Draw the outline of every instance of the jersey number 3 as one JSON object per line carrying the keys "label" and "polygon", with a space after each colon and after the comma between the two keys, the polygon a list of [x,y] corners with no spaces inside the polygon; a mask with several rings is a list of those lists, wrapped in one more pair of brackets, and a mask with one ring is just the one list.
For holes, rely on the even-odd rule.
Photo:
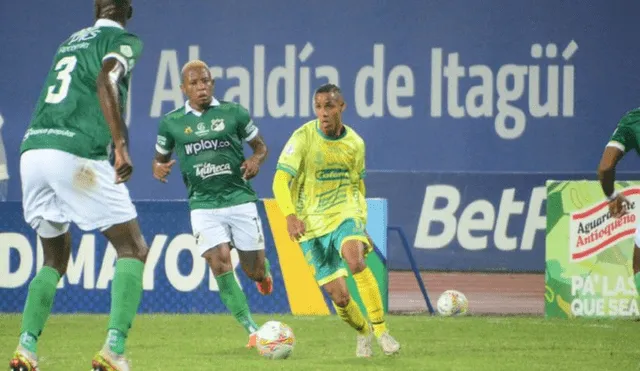
{"label": "jersey number 3", "polygon": [[76,56],[66,56],[59,61],[55,66],[55,69],[58,73],[56,77],[59,83],[49,86],[47,95],[45,99],[45,103],[55,104],[60,103],[67,96],[71,80],[71,72],[75,69],[77,60]]}

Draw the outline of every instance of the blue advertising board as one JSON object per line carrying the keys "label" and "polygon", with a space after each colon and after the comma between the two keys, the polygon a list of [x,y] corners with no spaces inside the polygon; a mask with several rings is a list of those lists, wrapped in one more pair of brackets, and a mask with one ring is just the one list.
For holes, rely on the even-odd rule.
{"label": "blue advertising board", "polygon": [[[205,261],[199,254],[191,230],[189,207],[187,201],[139,201],[135,203],[141,230],[149,247],[143,275],[143,298],[139,311],[149,313],[214,313],[227,312],[220,298],[218,284]],[[262,296],[240,266],[237,251],[233,248],[231,256],[234,274],[245,294],[253,313],[290,313],[300,315],[335,313],[329,297],[317,284],[300,247],[289,239],[284,218],[273,199],[260,200],[257,205],[264,235],[266,257],[269,259],[273,281],[273,293]],[[94,231],[82,231],[72,224],[71,256],[66,273],[60,280],[53,308],[53,312],[74,313],[81,312],[108,313],[110,304],[110,290],[115,268],[116,251],[101,233]],[[23,220],[20,202],[5,202],[0,209],[0,312],[22,312],[30,281],[43,265],[43,252],[35,233]],[[379,282],[381,293],[386,299],[388,293],[386,256],[387,201],[383,199],[367,199],[369,212],[366,226],[374,244],[378,265],[372,268]],[[357,302],[360,297],[354,293]]]}
{"label": "blue advertising board", "polygon": [[[452,181],[460,192],[466,181],[485,183],[480,173],[555,173],[594,172],[602,149],[621,115],[640,103],[640,50],[631,46],[636,44],[635,16],[640,10],[640,2],[618,1],[561,2],[549,0],[524,0],[516,2],[390,0],[328,0],[321,3],[288,1],[201,2],[196,5],[166,0],[134,2],[134,16],[127,28],[141,37],[145,47],[134,69],[126,121],[130,130],[134,175],[128,185],[134,199],[182,200],[186,193],[179,173],[174,171],[166,184],[153,179],[150,168],[158,124],[162,115],[185,103],[180,88],[180,66],[197,57],[208,63],[215,80],[215,97],[242,103],[252,115],[270,149],[270,155],[253,184],[261,197],[272,197],[271,184],[278,155],[293,130],[314,116],[312,98],[314,89],[327,81],[341,85],[347,103],[344,118],[367,142],[367,167],[371,172],[390,171],[395,175],[379,185],[370,177],[375,196],[389,199],[390,224],[400,224],[412,235],[418,227],[419,217],[394,213],[405,202],[404,193],[424,200],[425,190],[415,189],[402,172],[424,173],[418,178],[427,181],[446,173],[456,173]],[[21,199],[18,149],[56,48],[71,33],[94,22],[92,1],[68,0],[63,3],[47,1],[0,2],[0,67],[6,73],[0,74],[0,139],[5,147],[9,176],[8,200]],[[451,258],[444,248],[420,248],[418,255],[435,254],[437,260],[424,260],[421,267],[490,267],[489,260],[521,270],[544,262],[536,253],[539,230],[513,240],[487,236],[487,249],[475,248],[477,242],[460,244],[465,259]],[[513,197],[529,204],[534,183],[505,176],[507,184],[486,196],[499,216],[500,201],[510,185],[519,190]],[[514,243],[523,253],[520,264],[489,251],[504,248],[506,257]],[[509,227],[524,230],[527,215],[509,217]],[[630,171],[639,166],[636,158],[623,160],[619,170]],[[468,190],[469,197],[480,199],[483,189]],[[542,177],[532,176],[536,184],[544,185]],[[389,259],[401,266],[400,257]]]}
{"label": "blue advertising board", "polygon": [[[550,180],[565,180],[596,179],[595,173],[444,173],[373,172],[368,175],[367,197],[378,197],[383,193],[388,200],[389,225],[400,227],[405,233],[417,266],[420,270],[466,271],[545,272],[546,190],[545,181]],[[389,234],[387,243],[389,269],[410,269],[410,262],[398,236]],[[640,179],[640,173],[619,173],[617,179],[624,180]]]}

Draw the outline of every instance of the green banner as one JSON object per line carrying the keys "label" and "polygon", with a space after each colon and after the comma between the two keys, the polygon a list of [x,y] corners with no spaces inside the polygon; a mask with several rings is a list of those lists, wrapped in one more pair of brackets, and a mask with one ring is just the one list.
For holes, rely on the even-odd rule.
{"label": "green banner", "polygon": [[640,217],[640,182],[616,182],[616,190],[623,193],[631,203],[627,214],[617,219],[610,215],[607,202],[597,181],[547,181],[546,267],[545,272],[545,317],[569,318],[578,317],[621,317],[640,316],[638,298],[633,276],[632,263],[636,226]]}

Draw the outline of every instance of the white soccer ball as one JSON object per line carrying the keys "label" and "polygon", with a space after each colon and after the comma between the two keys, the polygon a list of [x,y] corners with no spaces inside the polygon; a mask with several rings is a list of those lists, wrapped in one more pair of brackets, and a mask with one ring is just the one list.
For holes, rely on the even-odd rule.
{"label": "white soccer ball", "polygon": [[295,345],[295,337],[293,331],[289,326],[282,322],[272,320],[263,324],[256,333],[256,346],[259,354],[269,359],[287,359],[291,354]]}
{"label": "white soccer ball", "polygon": [[437,310],[440,315],[446,316],[450,316],[465,315],[468,310],[468,301],[466,297],[462,292],[455,290],[447,290],[442,293],[438,299],[437,304]]}

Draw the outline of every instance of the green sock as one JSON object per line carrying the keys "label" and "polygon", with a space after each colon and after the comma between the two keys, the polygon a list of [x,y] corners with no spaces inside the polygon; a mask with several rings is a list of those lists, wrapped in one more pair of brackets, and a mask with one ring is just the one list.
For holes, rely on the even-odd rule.
{"label": "green sock", "polygon": [[258,328],[257,324],[252,319],[246,297],[244,293],[238,284],[234,276],[233,271],[229,271],[217,277],[216,278],[219,288],[220,297],[225,306],[249,334],[255,332]]}
{"label": "green sock", "polygon": [[635,275],[634,279],[635,279],[636,290],[637,288],[638,293],[640,293],[640,272],[639,272]]}
{"label": "green sock", "polygon": [[58,282],[60,278],[59,272],[53,268],[48,266],[43,266],[33,279],[29,285],[28,293],[23,313],[20,339],[19,341],[21,346],[31,352],[36,353],[37,349],[37,341],[42,332],[51,310],[56,292]]}
{"label": "green sock", "polygon": [[270,264],[269,260],[265,257],[265,276],[267,277],[271,275],[270,268]]}
{"label": "green sock", "polygon": [[129,258],[123,258],[116,261],[115,271],[111,290],[111,307],[108,328],[107,343],[111,351],[117,354],[124,354],[125,350],[125,341],[140,303],[143,289],[142,284],[142,279],[144,267],[144,263],[140,260]]}

